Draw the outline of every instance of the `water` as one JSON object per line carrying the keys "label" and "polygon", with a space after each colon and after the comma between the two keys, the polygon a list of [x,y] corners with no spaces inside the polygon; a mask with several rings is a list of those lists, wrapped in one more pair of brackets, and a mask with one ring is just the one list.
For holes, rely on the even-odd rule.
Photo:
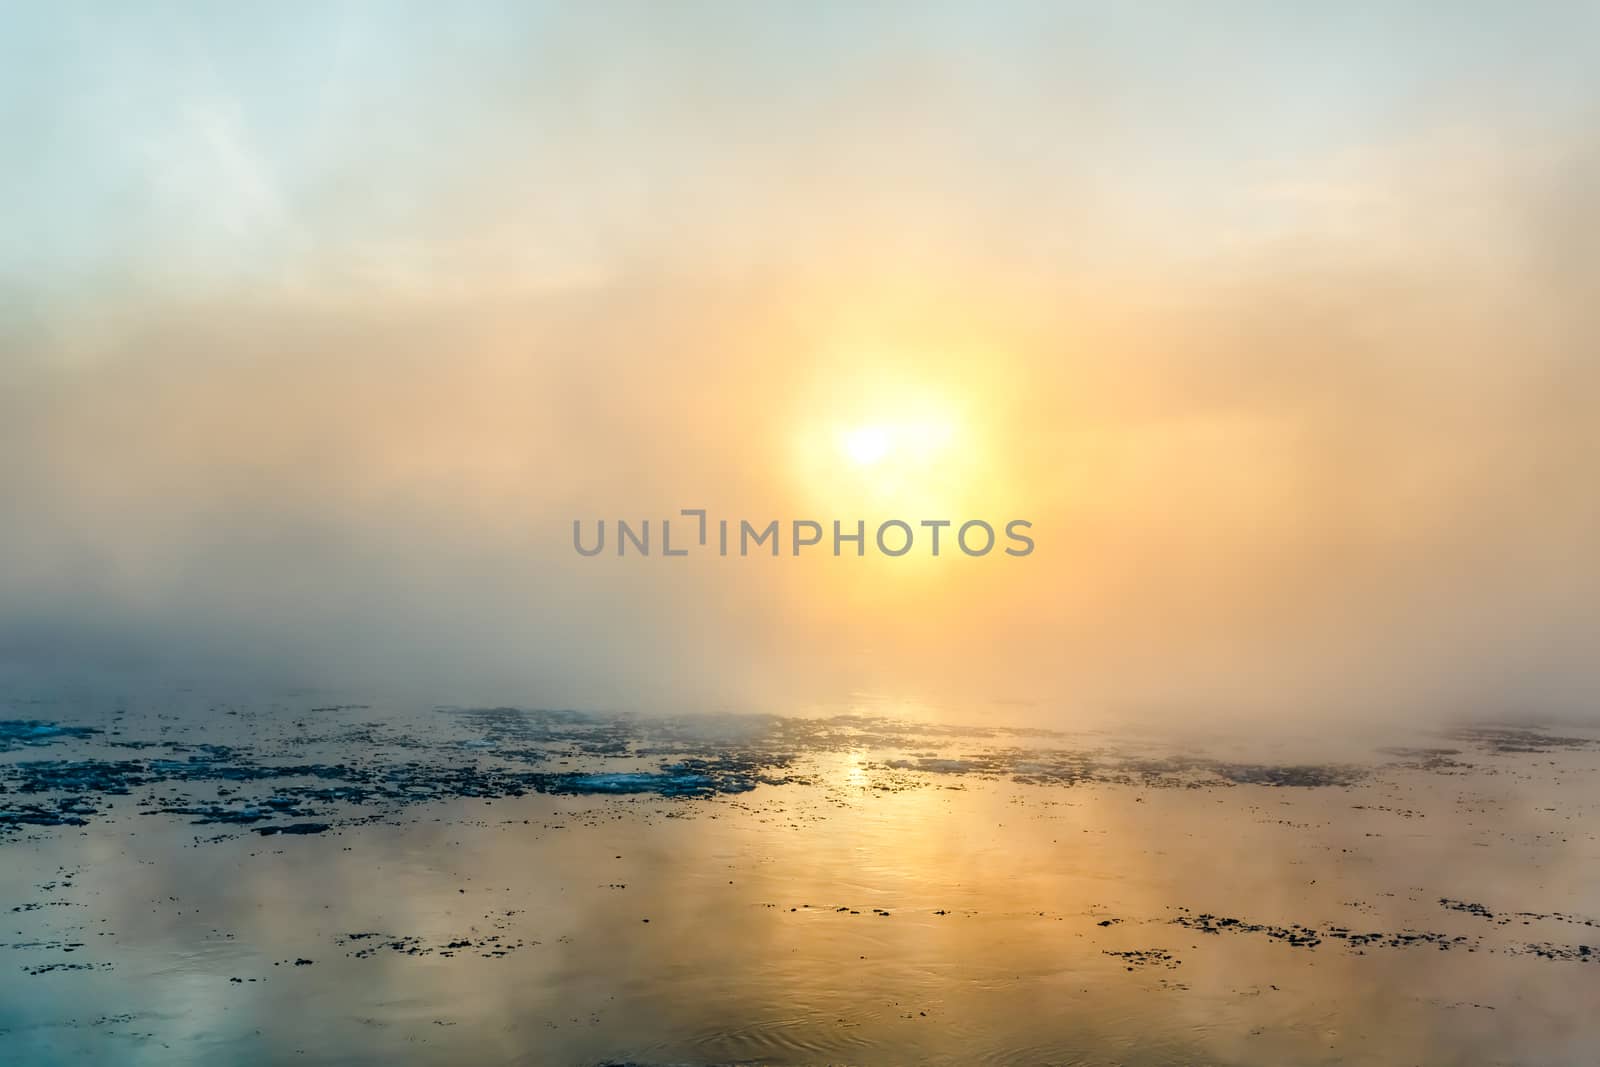
{"label": "water", "polygon": [[7,1063],[972,1064],[1591,1064],[1600,1059],[1600,848],[1595,835],[1600,735],[1583,729],[1471,728],[1435,735],[1310,741],[1240,735],[1141,737],[908,723],[881,716],[648,720],[533,711],[210,703],[192,695],[153,702],[11,704],[0,740],[0,1038]]}

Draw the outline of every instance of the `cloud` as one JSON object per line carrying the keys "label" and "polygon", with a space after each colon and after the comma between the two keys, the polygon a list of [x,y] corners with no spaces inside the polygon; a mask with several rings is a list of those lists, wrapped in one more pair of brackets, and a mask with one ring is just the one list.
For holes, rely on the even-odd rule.
{"label": "cloud", "polygon": [[[193,160],[178,202],[156,196],[164,170],[125,160],[129,227],[72,236],[93,271],[5,269],[0,464],[0,659],[14,675],[110,673],[388,686],[433,696],[618,707],[792,709],[870,690],[946,703],[1031,700],[1041,713],[1301,714],[1588,713],[1599,681],[1585,646],[1596,625],[1597,430],[1595,144],[1576,112],[1490,113],[1441,91],[1393,125],[1356,99],[1305,137],[1258,114],[1234,143],[1173,130],[1173,93],[1190,84],[1196,113],[1216,115],[1261,72],[1204,91],[1187,74],[1141,92],[1132,61],[1057,73],[1030,47],[1014,78],[946,47],[933,23],[862,58],[833,41],[813,42],[806,77],[775,67],[771,43],[705,65],[692,33],[677,47],[587,24],[551,31],[554,75],[457,27],[483,62],[442,74],[427,101],[400,76],[428,69],[389,28],[346,27],[330,60],[347,118],[300,138],[294,94],[277,104],[251,79],[277,52],[231,66],[229,45],[169,86],[208,119],[171,128],[166,162]],[[843,486],[795,472],[796,429],[900,395],[945,397],[971,417],[967,456],[985,472],[959,505],[1035,522],[1033,557],[893,569],[894,561],[581,560],[569,549],[572,518],[657,518],[699,505],[726,517],[836,519]],[[172,271],[174,246],[206,250]],[[378,107],[389,91],[416,110]]]}

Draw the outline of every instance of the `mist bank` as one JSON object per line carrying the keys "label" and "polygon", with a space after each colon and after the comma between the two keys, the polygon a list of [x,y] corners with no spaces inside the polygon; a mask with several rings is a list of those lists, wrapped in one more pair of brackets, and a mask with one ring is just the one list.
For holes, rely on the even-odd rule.
{"label": "mist bank", "polygon": [[[1600,206],[1592,66],[1567,46],[1594,27],[1584,4],[1536,18],[1442,8],[1369,16],[1251,11],[1212,21],[1044,7],[993,25],[952,10],[909,25],[862,12],[859,36],[700,9],[694,16],[414,12],[206,16],[170,35],[145,20],[18,18],[0,74],[29,86],[0,117],[23,163],[0,177],[19,224],[0,235],[0,669],[10,679],[162,679],[379,689],[451,701],[649,711],[791,711],[879,698],[944,707],[1011,708],[1038,721],[1280,719],[1319,724],[1461,715],[1593,717],[1600,694],[1600,480]],[[707,554],[673,559],[573,552],[574,518],[644,521],[689,507],[726,517],[905,522],[1027,519],[1033,552]],[[926,423],[951,429],[938,456],[871,475],[832,444],[837,428]],[[282,78],[291,56],[317,76]]]}
{"label": "mist bank", "polygon": [[1439,258],[1399,297],[1393,275],[1358,272],[1309,283],[1270,271],[1185,290],[1177,308],[1163,287],[1075,304],[1030,301],[1028,282],[986,293],[965,278],[929,282],[928,303],[961,292],[953,330],[1005,338],[980,358],[934,347],[913,373],[957,391],[982,367],[990,514],[1027,513],[1038,548],[1023,559],[835,557],[579,558],[571,548],[574,515],[673,515],[685,499],[731,515],[824,514],[828,489],[792,479],[785,428],[805,413],[816,380],[849,383],[849,369],[825,355],[827,315],[793,307],[782,285],[752,286],[730,324],[724,285],[709,295],[672,277],[560,299],[421,305],[351,292],[347,302],[208,301],[122,311],[89,357],[53,358],[47,345],[6,366],[0,427],[6,548],[0,556],[0,656],[11,676],[109,674],[417,689],[443,699],[648,710],[792,710],[868,692],[944,704],[1011,702],[1031,716],[1320,717],[1590,714],[1600,677],[1589,648],[1598,623],[1597,374],[1586,305],[1533,282],[1511,296]]}

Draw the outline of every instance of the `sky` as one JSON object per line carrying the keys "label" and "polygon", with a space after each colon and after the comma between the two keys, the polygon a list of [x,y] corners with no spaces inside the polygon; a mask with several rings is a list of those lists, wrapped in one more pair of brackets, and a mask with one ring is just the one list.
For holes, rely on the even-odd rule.
{"label": "sky", "polygon": [[[1422,717],[1442,714],[1593,715],[1600,588],[1600,310],[1600,4],[505,4],[53,5],[0,1],[0,678],[168,678],[380,688],[438,699],[626,709],[792,711],[875,700],[1063,723],[1105,716]],[[737,520],[1028,519],[1037,549],[1012,557],[584,559],[571,550],[572,520],[658,520],[691,506]],[[862,435],[889,442],[865,464],[848,446]]]}

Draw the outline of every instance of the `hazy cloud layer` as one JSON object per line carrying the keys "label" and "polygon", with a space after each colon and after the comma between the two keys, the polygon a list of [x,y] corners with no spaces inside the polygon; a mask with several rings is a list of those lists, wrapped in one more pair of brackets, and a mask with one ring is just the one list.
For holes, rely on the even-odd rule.
{"label": "hazy cloud layer", "polygon": [[[1043,7],[983,18],[947,7],[906,28],[839,6],[792,25],[733,7],[695,8],[666,24],[649,8],[382,21],[377,9],[292,9],[260,26],[213,14],[132,25],[110,10],[8,11],[12,38],[61,61],[9,64],[0,130],[24,164],[0,180],[13,224],[0,239],[0,663],[11,676],[184,676],[396,687],[437,697],[633,707],[789,709],[865,691],[950,704],[1024,700],[1050,718],[1110,709],[1392,716],[1457,710],[1589,714],[1597,691],[1600,410],[1600,146],[1592,137],[1594,75],[1568,54],[1594,20],[1581,6],[1534,20],[1506,10],[1413,12],[1381,35],[1361,11],[1313,25],[1241,4],[1220,24]],[[931,477],[922,504],[967,513],[894,517],[1032,519],[1039,549],[1026,560],[578,559],[570,547],[571,519],[658,518],[695,505],[731,518],[881,519],[806,435],[928,395],[961,413],[960,479]]]}

